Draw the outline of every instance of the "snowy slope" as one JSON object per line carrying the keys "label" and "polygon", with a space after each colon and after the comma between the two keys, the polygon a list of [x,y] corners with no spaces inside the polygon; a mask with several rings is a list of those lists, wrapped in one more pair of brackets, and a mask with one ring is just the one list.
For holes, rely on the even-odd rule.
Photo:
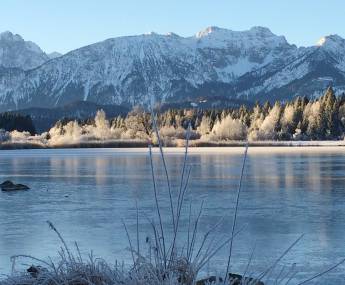
{"label": "snowy slope", "polygon": [[[333,85],[338,93],[345,92],[345,40],[337,35],[333,35],[322,38],[315,46],[307,48],[300,48],[285,64],[283,63],[275,68],[270,65],[261,69],[257,72],[253,71],[238,79],[244,87],[237,89],[237,97],[263,96],[266,100],[273,97],[277,99],[286,99],[295,96],[303,96],[316,97],[321,95],[329,84]],[[250,81],[250,87],[244,83]]]}

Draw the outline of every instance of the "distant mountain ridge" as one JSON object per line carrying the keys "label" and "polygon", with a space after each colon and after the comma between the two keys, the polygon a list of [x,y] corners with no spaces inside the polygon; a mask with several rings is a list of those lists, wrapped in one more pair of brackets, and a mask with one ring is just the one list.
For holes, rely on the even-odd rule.
{"label": "distant mountain ridge", "polygon": [[[58,107],[77,101],[88,101],[102,105],[149,105],[152,101],[173,104],[188,102],[209,102],[209,105],[241,100],[250,102],[268,100],[288,100],[295,96],[304,96],[315,97],[320,95],[328,85],[332,84],[337,92],[343,92],[345,88],[345,40],[339,36],[335,35],[324,37],[315,46],[299,48],[288,43],[284,37],[273,34],[269,29],[262,27],[254,27],[246,31],[233,31],[216,27],[210,27],[190,37],[181,37],[172,33],[161,35],[153,33],[143,35],[114,38],[86,46],[63,55],[48,56],[35,45],[25,41],[19,36],[6,33],[0,37],[8,40],[0,41],[0,111],[37,107]],[[9,40],[13,42],[9,49],[7,44]],[[8,51],[1,53],[5,46]],[[28,53],[32,61],[27,58]]]}

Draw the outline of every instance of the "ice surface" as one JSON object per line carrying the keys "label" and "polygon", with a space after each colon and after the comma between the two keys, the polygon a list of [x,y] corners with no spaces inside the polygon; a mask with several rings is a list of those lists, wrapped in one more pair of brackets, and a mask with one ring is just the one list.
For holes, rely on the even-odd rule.
{"label": "ice surface", "polygon": [[[73,241],[78,241],[84,255],[89,250],[111,262],[116,259],[130,261],[130,253],[126,251],[127,243],[121,219],[125,219],[133,239],[135,230],[135,200],[138,201],[141,215],[140,224],[140,236],[143,245],[150,228],[144,214],[150,216],[154,213],[152,187],[147,150],[79,149],[59,150],[30,150],[0,151],[0,181],[8,179],[31,186],[31,191],[14,193],[0,193],[0,273],[7,273],[10,269],[9,257],[14,254],[27,254],[42,258],[55,255],[59,245],[57,237],[46,225],[45,220],[51,220],[71,246]],[[314,150],[306,152],[303,147],[287,152],[282,148],[253,148],[249,153],[240,205],[238,225],[246,227],[234,243],[233,271],[243,272],[252,248],[256,242],[255,256],[250,272],[258,272],[264,269],[286,249],[303,232],[306,236],[281,263],[289,266],[296,261],[300,274],[296,276],[301,280],[340,260],[345,254],[342,250],[345,225],[345,194],[343,190],[345,160],[343,148],[308,148]],[[211,151],[207,149],[193,149],[189,159],[192,169],[190,193],[193,197],[194,210],[205,199],[205,211],[199,232],[203,233],[225,214],[226,220],[217,235],[230,234],[233,209],[242,157],[243,147],[222,150],[218,148]],[[184,152],[178,150],[168,150],[167,161],[174,188],[178,185]],[[163,208],[163,215],[169,215],[168,202],[163,173],[158,154],[154,153],[154,160],[158,178],[159,199]],[[225,268],[227,251],[223,250],[209,265],[211,273]],[[329,284],[338,284],[334,281],[345,278],[343,267],[327,276]],[[186,234],[187,219],[185,213],[182,220],[182,237]]]}

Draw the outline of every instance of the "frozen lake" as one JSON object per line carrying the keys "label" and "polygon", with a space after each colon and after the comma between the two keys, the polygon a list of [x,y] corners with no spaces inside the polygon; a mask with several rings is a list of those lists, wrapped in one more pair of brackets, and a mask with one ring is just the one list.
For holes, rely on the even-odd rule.
{"label": "frozen lake", "polygon": [[[52,221],[70,245],[76,240],[84,253],[92,249],[96,255],[114,263],[115,259],[129,261],[130,255],[126,249],[128,245],[121,219],[125,220],[131,233],[135,233],[136,199],[143,216],[152,214],[154,204],[148,154],[148,150],[83,149],[65,149],[61,150],[26,150],[0,151],[0,182],[8,179],[29,185],[32,190],[15,193],[0,192],[0,274],[10,273],[10,256],[16,254],[28,254],[39,258],[54,257],[60,244],[54,232],[49,229],[46,220]],[[234,243],[233,272],[243,273],[252,248],[256,244],[253,263],[250,270],[258,273],[271,263],[301,234],[305,234],[302,240],[283,260],[280,264],[288,266],[296,262],[299,273],[296,277],[301,280],[321,271],[345,257],[345,148],[321,148],[295,148],[291,150],[284,148],[265,148],[251,149],[248,157],[240,204],[238,227],[246,226]],[[204,232],[225,214],[225,221],[219,232],[231,234],[232,217],[242,158],[243,149],[229,150],[216,150],[198,149],[189,156],[189,162],[192,166],[189,199],[192,195],[195,211],[201,202],[205,199],[205,211],[199,232]],[[183,152],[174,151],[167,153],[167,161],[174,188],[178,186],[183,157]],[[340,284],[345,278],[345,264],[337,270],[322,278],[323,284]],[[225,249],[208,265],[211,272],[224,269],[226,262]],[[156,153],[154,159],[160,186],[165,185],[159,157]],[[149,231],[147,220],[143,217],[140,222],[142,242]],[[159,186],[161,204],[168,206],[167,191]],[[184,229],[188,218],[183,216]],[[168,208],[163,214],[168,214]]]}

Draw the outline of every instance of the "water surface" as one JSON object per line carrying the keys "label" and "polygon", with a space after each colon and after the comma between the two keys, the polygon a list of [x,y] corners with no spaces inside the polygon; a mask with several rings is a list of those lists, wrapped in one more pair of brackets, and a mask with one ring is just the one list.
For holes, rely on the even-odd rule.
{"label": "water surface", "polygon": [[[20,150],[0,152],[0,180],[11,180],[31,186],[31,191],[14,193],[0,193],[0,272],[6,274],[10,272],[10,256],[16,254],[32,255],[39,258],[54,257],[61,245],[56,235],[49,228],[45,221],[51,220],[71,246],[76,240],[85,255],[91,248],[97,256],[101,256],[112,263],[115,259],[129,261],[130,255],[126,248],[128,244],[122,223],[124,219],[134,239],[136,214],[135,201],[139,204],[140,217],[140,239],[143,244],[150,231],[147,217],[153,217],[154,203],[148,151],[104,149],[65,149],[61,150]],[[301,242],[282,260],[281,265],[289,266],[296,262],[299,273],[296,279],[303,280],[345,257],[345,172],[345,152],[343,148],[326,149],[314,148],[311,152],[302,148],[291,151],[273,151],[268,147],[249,153],[245,172],[237,228],[245,227],[234,242],[233,265],[232,271],[243,272],[252,249],[256,245],[250,272],[260,272],[276,259],[300,234],[305,234]],[[233,210],[242,160],[242,151],[209,151],[205,149],[191,154],[187,161],[192,167],[187,199],[192,200],[193,212],[197,211],[201,202],[205,200],[203,217],[199,230],[200,234],[204,233],[224,215],[224,222],[216,233],[230,235]],[[158,154],[154,154],[154,162],[157,173],[159,197],[164,217],[169,215],[169,203],[164,176]],[[183,158],[183,152],[170,152],[166,157],[174,191],[178,188]],[[204,270],[219,271],[225,268],[228,249],[223,249]],[[324,284],[336,284],[345,278],[345,265],[318,281]],[[182,217],[182,237],[186,236],[188,217],[185,211]],[[165,225],[171,225],[166,218]]]}

